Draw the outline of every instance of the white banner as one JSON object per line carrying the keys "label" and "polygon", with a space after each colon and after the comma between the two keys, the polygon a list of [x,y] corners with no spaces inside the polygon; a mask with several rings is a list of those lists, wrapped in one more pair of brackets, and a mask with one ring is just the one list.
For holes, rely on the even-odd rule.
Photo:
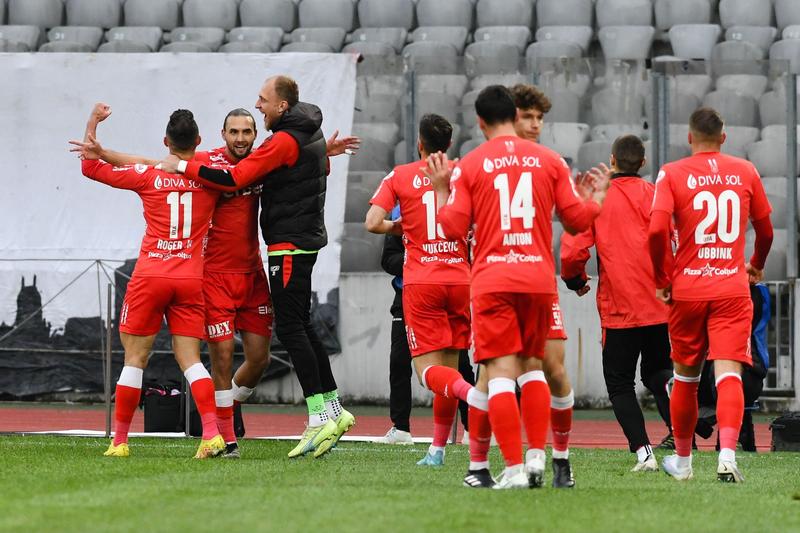
{"label": "white banner", "polygon": [[[241,107],[252,111],[260,128],[257,146],[266,136],[260,114],[254,107],[259,89],[266,77],[285,73],[298,81],[301,99],[320,106],[324,119],[322,128],[327,138],[337,128],[343,135],[351,132],[355,94],[355,55],[344,54],[0,54],[0,140],[5,168],[0,179],[3,188],[0,216],[0,322],[10,325],[15,322],[22,275],[29,286],[37,274],[37,287],[45,302],[96,259],[108,260],[107,268],[119,267],[124,259],[136,258],[144,228],[140,201],[135,194],[95,183],[81,176],[79,160],[68,151],[68,139],[81,138],[91,106],[99,100],[112,105],[113,115],[99,127],[99,138],[106,147],[153,157],[167,154],[162,140],[170,113],[179,107],[193,111],[203,139],[200,150],[224,145],[220,135],[223,119],[229,110]],[[321,303],[327,301],[329,291],[338,286],[340,245],[346,188],[347,155],[332,159],[325,214],[330,243],[321,253],[314,272],[314,288]],[[55,328],[63,327],[69,316],[98,316],[97,270],[92,269],[44,310],[44,318]]]}

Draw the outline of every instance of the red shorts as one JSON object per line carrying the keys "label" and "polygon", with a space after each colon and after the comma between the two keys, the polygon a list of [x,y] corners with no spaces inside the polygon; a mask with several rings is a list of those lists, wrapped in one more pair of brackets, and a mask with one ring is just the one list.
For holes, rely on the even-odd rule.
{"label": "red shorts", "polygon": [[553,299],[552,304],[552,312],[548,314],[549,320],[549,327],[547,336],[547,340],[567,340],[566,330],[565,330],[562,312],[560,308],[558,295],[556,294]]}
{"label": "red shorts", "polygon": [[204,303],[201,279],[180,279],[140,276],[134,276],[128,283],[119,319],[121,332],[141,336],[155,335],[161,328],[163,318],[166,316],[168,326],[171,334],[203,339],[204,335]]}
{"label": "red shorts", "polygon": [[473,330],[475,349],[475,363],[499,357],[514,354],[524,357],[535,357],[539,359],[543,358],[544,344],[547,336],[549,317],[552,313],[553,296],[549,294],[527,293],[510,293],[503,292],[477,295],[472,298]]}
{"label": "red shorts", "polygon": [[232,339],[235,331],[245,331],[270,338],[272,334],[273,322],[273,311],[269,288],[265,273],[262,269],[252,273],[232,273],[206,272],[203,282],[203,289],[206,307],[205,312],[206,339],[210,342],[219,342]]}
{"label": "red shorts", "polygon": [[688,366],[699,366],[706,358],[706,352],[709,360],[733,360],[752,367],[751,346],[751,327],[753,312],[752,300],[748,297],[739,297],[709,301],[674,301],[669,312],[669,333],[672,350],[671,358],[677,363]]}
{"label": "red shorts", "polygon": [[433,351],[451,348],[456,349],[467,349],[470,345],[470,287],[466,285],[438,285],[415,284],[403,286],[403,311],[409,348],[413,358]]}

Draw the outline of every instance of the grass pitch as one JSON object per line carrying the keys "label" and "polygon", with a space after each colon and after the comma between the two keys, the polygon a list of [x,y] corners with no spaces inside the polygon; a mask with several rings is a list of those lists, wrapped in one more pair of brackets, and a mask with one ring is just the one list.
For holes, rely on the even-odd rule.
{"label": "grass pitch", "polygon": [[[741,485],[723,485],[715,481],[716,454],[706,452],[695,455],[695,479],[681,484],[661,473],[635,474],[628,472],[634,456],[624,451],[575,449],[571,452],[577,483],[575,490],[495,491],[467,489],[461,486],[469,454],[466,446],[450,446],[445,467],[438,469],[418,467],[413,463],[424,454],[425,446],[399,447],[345,442],[323,459],[304,458],[290,461],[284,457],[293,444],[287,442],[244,440],[242,460],[191,461],[197,439],[133,439],[130,459],[102,458],[106,439],[41,436],[1,436],[0,445],[0,532],[166,531],[216,532],[421,531],[453,533],[463,531],[533,532],[540,531],[559,533],[595,531],[669,532],[800,531],[800,454],[740,454],[739,463],[748,482]],[[499,470],[501,462],[493,448],[493,470]]]}

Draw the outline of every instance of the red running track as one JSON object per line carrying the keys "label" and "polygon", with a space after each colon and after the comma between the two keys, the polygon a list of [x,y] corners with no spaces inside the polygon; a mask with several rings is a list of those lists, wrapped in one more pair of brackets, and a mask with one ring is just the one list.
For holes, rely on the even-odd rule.
{"label": "red running track", "polygon": [[[80,408],[27,407],[0,407],[0,432],[37,432],[79,430],[105,431],[105,413],[102,409]],[[628,447],[621,430],[615,420],[575,420],[569,444],[574,447],[624,449]],[[307,417],[302,414],[260,412],[245,412],[244,417],[248,438],[300,435]],[[382,436],[390,426],[389,416],[361,415],[355,410],[357,422],[350,435],[369,438]],[[431,437],[433,430],[432,417],[412,417],[412,434],[416,437]],[[755,423],[757,448],[761,451],[769,451],[770,433],[767,423]],[[662,422],[656,421],[647,421],[647,428],[652,442],[656,445],[667,432]],[[143,416],[139,411],[134,418],[131,432],[143,432]],[[713,450],[716,439],[713,435],[709,440],[697,439],[700,450]]]}

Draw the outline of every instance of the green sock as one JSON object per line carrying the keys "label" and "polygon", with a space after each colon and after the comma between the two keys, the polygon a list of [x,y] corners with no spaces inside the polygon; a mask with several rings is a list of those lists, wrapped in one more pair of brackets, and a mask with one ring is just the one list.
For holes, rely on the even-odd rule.
{"label": "green sock", "polygon": [[307,405],[309,416],[326,414],[325,401],[322,394],[316,394],[306,398]]}
{"label": "green sock", "polygon": [[335,389],[332,391],[326,392],[322,395],[325,402],[329,402],[338,399],[338,391],[339,390]]}

